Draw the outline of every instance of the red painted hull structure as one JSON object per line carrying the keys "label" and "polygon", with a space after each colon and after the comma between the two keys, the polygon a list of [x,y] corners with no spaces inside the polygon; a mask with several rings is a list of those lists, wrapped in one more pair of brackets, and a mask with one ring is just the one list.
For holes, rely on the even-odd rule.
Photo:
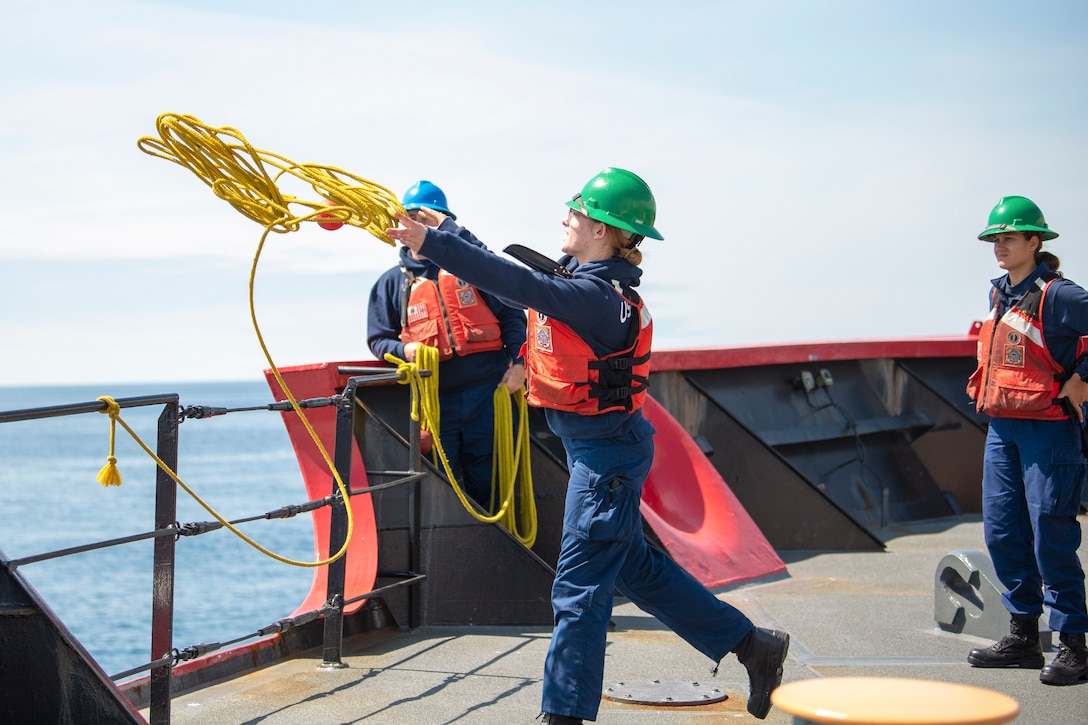
{"label": "red painted hull structure", "polygon": [[[771,543],[697,443],[665,407],[651,397],[643,411],[656,428],[654,464],[644,490],[642,510],[645,519],[669,554],[705,585],[713,588],[778,574],[786,569]],[[974,358],[976,340],[974,326],[968,335],[890,340],[860,340],[655,351],[653,372],[713,370],[885,358]],[[373,587],[377,555],[374,513],[368,496],[352,497],[357,529],[348,556],[348,598]],[[338,372],[338,366],[387,367],[380,361],[309,364],[280,370],[296,399],[327,397],[342,389],[349,377]],[[295,414],[283,415],[311,498],[328,495],[331,481],[326,465]],[[331,455],[334,437],[335,412],[330,408],[307,409],[307,414]],[[296,611],[310,610],[324,602],[324,567],[316,570],[311,593]],[[315,556],[327,556],[327,508],[315,515]],[[365,467],[356,449],[352,469],[353,489],[366,485]],[[285,399],[271,372],[266,373],[277,401]]]}
{"label": "red painted hull structure", "polygon": [[903,339],[833,341],[753,346],[744,346],[654,351],[652,371],[722,369],[785,364],[885,358],[913,358],[974,357],[976,353],[978,322],[967,336],[943,336]]}
{"label": "red painted hull structure", "polygon": [[644,487],[641,509],[643,516],[672,558],[704,585],[711,588],[757,579],[785,571],[785,565],[718,472],[693,440],[667,411],[651,396],[642,409],[656,430],[654,462]]}
{"label": "red painted hull structure", "polygon": [[[666,409],[651,398],[644,411],[655,428],[655,460],[645,487],[641,509],[645,519],[670,555],[705,586],[714,587],[748,581],[785,571],[785,565],[703,453]],[[356,533],[348,554],[348,583],[347,599],[372,587],[376,568],[377,548],[366,545],[377,540],[373,533],[374,515],[368,496],[352,498],[356,519]],[[369,361],[318,364],[286,368],[279,371],[296,399],[327,397],[342,389],[348,376],[337,373],[338,367],[384,367],[384,363]],[[311,499],[329,494],[330,478],[328,469],[297,416],[285,412],[284,419]],[[331,455],[334,437],[335,413],[331,408],[308,409],[305,413]],[[325,600],[325,567],[316,570],[311,592],[295,613],[320,607]],[[322,509],[314,523],[318,536],[315,555],[327,556],[328,509]],[[364,465],[356,448],[352,469],[353,489],[366,484]],[[277,401],[285,398],[270,371],[266,374]]]}
{"label": "red painted hull structure", "polygon": [[[377,533],[371,496],[355,496],[350,499],[354,522],[354,531],[347,553],[345,600],[373,590],[377,569]],[[283,419],[296,453],[309,500],[317,500],[331,494],[336,485],[328,466],[299,417],[294,412],[284,412]],[[335,363],[293,367],[279,371],[295,400],[330,397],[345,385],[347,376],[339,374]],[[304,413],[331,459],[334,455],[336,411],[333,406],[304,409]],[[319,608],[327,601],[327,566],[315,567],[310,592],[292,616]],[[314,546],[315,561],[329,557],[329,524],[331,512],[327,506],[312,512],[315,535]],[[357,446],[353,446],[350,482],[344,482],[352,491],[367,486],[366,471]],[[266,377],[276,401],[287,400],[271,371],[266,371]],[[353,612],[366,602],[360,600],[345,607],[345,614]]]}

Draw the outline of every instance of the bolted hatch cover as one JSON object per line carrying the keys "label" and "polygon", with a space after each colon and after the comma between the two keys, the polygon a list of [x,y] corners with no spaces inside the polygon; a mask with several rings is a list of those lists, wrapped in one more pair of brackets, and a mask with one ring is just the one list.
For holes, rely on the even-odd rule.
{"label": "bolted hatch cover", "polygon": [[698,682],[654,681],[632,681],[618,682],[606,687],[603,696],[610,700],[635,704],[686,706],[714,703],[727,699],[727,694],[719,687],[703,685]]}

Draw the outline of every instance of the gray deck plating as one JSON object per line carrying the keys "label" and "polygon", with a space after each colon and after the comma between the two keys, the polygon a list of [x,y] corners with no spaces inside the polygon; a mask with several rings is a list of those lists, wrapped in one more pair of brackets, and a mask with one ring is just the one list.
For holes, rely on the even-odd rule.
{"label": "gray deck plating", "polygon": [[[953,550],[983,548],[981,525],[975,516],[883,530],[888,549],[885,553],[783,552],[790,575],[719,592],[762,626],[781,627],[792,634],[784,681],[840,676],[874,676],[930,679],[984,687],[1005,693],[1019,700],[1022,724],[1082,725],[1088,721],[1088,683],[1069,687],[1042,686],[1036,670],[980,670],[966,664],[966,652],[989,640],[943,632],[934,623],[934,572],[943,556]],[[298,660],[175,699],[173,723],[338,725],[360,723],[427,725],[440,723],[531,724],[539,711],[541,671],[550,633],[546,628],[490,627],[427,627],[408,632],[388,629],[353,642],[344,659],[348,669],[318,670],[319,651],[312,660]],[[693,683],[725,691],[727,699],[698,706],[640,705],[603,699],[597,722],[672,725],[683,723],[756,722],[746,711],[747,681],[743,668],[729,655],[712,678],[713,664],[628,601],[619,601],[615,609],[607,654],[605,684],[663,681]],[[765,722],[785,725],[792,717],[774,709]]]}

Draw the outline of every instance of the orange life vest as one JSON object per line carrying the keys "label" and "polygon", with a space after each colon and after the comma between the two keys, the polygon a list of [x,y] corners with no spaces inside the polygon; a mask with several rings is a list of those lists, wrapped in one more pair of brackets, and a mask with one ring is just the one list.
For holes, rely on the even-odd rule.
{"label": "orange life vest", "polygon": [[1066,377],[1065,371],[1053,358],[1047,349],[1043,335],[1042,310],[1047,291],[1059,275],[1042,274],[1033,287],[998,319],[998,295],[994,292],[992,310],[980,329],[977,350],[978,367],[969,380],[966,393],[976,402],[976,410],[991,416],[1043,420],[1067,419],[1068,415],[1058,402],[1057,396]]}
{"label": "orange life vest", "polygon": [[595,415],[615,411],[632,412],[642,407],[648,391],[652,334],[652,320],[641,299],[635,304],[624,298],[627,303],[624,308],[638,315],[638,329],[634,342],[624,350],[601,357],[596,356],[588,344],[567,325],[530,309],[527,341],[523,351],[526,362],[528,381],[527,402],[531,405],[587,415]]}
{"label": "orange life vest", "polygon": [[443,270],[439,272],[437,282],[421,277],[410,278],[411,287],[404,309],[400,339],[404,342],[418,342],[438,349],[440,361],[449,360],[455,352],[459,355],[467,355],[479,352],[501,350],[504,346],[498,319],[474,286]]}

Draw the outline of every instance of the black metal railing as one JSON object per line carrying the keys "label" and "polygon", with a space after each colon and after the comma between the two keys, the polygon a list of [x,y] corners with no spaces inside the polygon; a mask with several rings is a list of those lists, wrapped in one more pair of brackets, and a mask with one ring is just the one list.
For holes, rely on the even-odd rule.
{"label": "black metal railing", "polygon": [[[420,522],[419,481],[423,477],[420,424],[412,420],[409,429],[409,468],[395,471],[368,471],[368,476],[391,478],[383,483],[347,491],[349,496],[366,495],[396,486],[410,485],[408,500],[410,552],[407,572],[379,572],[378,577],[395,581],[345,600],[347,553],[328,565],[326,601],[320,608],[277,621],[227,641],[192,645],[178,649],[173,644],[175,544],[184,537],[198,536],[224,528],[220,521],[177,523],[177,485],[168,472],[156,465],[154,530],[148,531],[3,561],[11,573],[22,566],[89,551],[152,539],[154,548],[152,594],[151,653],[161,653],[156,659],[110,676],[114,682],[148,671],[150,725],[169,725],[173,666],[247,640],[281,633],[324,617],[322,668],[342,668],[343,613],[346,606],[406,586],[409,599],[409,628],[417,625],[418,604],[412,588],[427,578],[416,570],[420,557]],[[333,463],[346,488],[351,480],[352,453],[355,442],[355,419],[362,407],[355,398],[358,387],[403,383],[403,375],[388,368],[341,367],[339,373],[350,376],[341,395],[297,401],[300,408],[337,407]],[[294,409],[287,400],[260,406],[229,408],[197,405],[181,408],[177,393],[116,399],[119,409],[163,405],[158,421],[155,453],[164,464],[176,472],[178,461],[179,424],[185,420],[197,420],[238,412],[264,410],[290,413]],[[339,489],[335,486],[325,498],[284,505],[274,510],[229,521],[232,525],[259,520],[285,519],[330,506],[329,554],[343,548],[347,535],[347,507]],[[1,412],[0,423],[106,412],[107,402],[98,401]]]}

